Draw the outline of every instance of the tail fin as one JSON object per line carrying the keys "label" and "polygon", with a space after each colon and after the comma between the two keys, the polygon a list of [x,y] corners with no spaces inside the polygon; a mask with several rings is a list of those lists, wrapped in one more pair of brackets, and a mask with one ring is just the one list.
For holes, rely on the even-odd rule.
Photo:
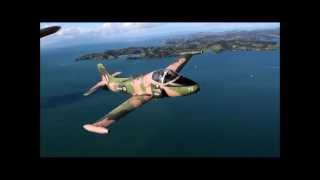
{"label": "tail fin", "polygon": [[100,64],[97,64],[97,67],[102,79],[102,81],[105,81],[107,85],[107,83],[108,83],[111,76],[107,71],[103,64],[102,63],[98,63]]}
{"label": "tail fin", "polygon": [[100,63],[96,65],[98,66],[97,67],[99,72],[101,76],[101,81],[100,81],[92,87],[86,92],[82,95],[87,96],[91,94],[97,90],[98,89],[102,87],[103,87],[107,86],[111,76],[106,70],[104,66],[102,66],[104,65]]}

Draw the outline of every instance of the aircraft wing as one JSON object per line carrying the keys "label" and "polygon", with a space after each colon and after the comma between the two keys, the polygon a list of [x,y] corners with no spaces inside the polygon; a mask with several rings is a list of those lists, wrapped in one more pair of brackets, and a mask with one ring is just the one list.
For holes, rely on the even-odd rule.
{"label": "aircraft wing", "polygon": [[204,52],[202,51],[195,51],[193,52],[181,53],[181,56],[177,58],[174,62],[167,67],[165,68],[167,69],[171,69],[171,70],[176,72],[176,73],[180,72],[180,71],[191,58],[193,55],[197,54],[201,54]]}
{"label": "aircraft wing", "polygon": [[113,110],[93,124],[87,124],[83,126],[83,128],[91,132],[102,134],[107,134],[109,130],[105,128],[109,126],[109,125],[123,117],[132,111],[136,109],[152,99],[152,96],[148,95],[142,95],[140,96],[133,96],[128,99],[124,102],[115,108]]}

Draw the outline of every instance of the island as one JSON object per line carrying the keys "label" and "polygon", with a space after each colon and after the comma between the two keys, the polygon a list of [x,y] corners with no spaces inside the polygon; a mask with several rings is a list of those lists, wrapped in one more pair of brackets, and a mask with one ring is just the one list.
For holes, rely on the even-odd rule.
{"label": "island", "polygon": [[220,53],[224,51],[268,51],[275,50],[279,48],[279,28],[274,30],[245,31],[235,32],[231,32],[219,34],[202,33],[174,38],[169,39],[165,41],[165,45],[160,46],[140,47],[132,47],[117,49],[107,50],[103,52],[84,54],[77,58],[76,57],[76,61],[89,60],[108,60],[120,58],[133,59],[151,59],[169,57],[173,57],[178,56],[183,53],[193,51],[198,51],[202,50],[206,52]]}

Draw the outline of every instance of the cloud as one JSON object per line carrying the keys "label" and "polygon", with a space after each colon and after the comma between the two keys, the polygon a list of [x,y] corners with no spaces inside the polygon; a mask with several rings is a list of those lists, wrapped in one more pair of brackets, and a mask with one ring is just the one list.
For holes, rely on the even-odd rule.
{"label": "cloud", "polygon": [[73,27],[71,28],[63,28],[55,34],[57,34],[59,36],[65,36],[72,37],[85,34],[88,33],[92,32],[91,31],[90,29],[79,27]]}
{"label": "cloud", "polygon": [[133,32],[142,32],[140,31],[147,28],[151,28],[159,26],[165,24],[163,23],[103,23],[101,27],[93,31],[93,32],[105,34],[106,33],[116,33]]}
{"label": "cloud", "polygon": [[[128,36],[137,35],[140,33],[144,32],[144,28],[145,29],[156,27],[163,24],[164,23],[103,23],[100,27],[96,28],[74,27],[63,27],[62,25],[62,29],[55,34],[54,35],[59,38],[64,39],[71,39],[73,38],[86,36],[91,37],[112,38],[120,35],[123,36]],[[42,25],[41,23],[41,28],[47,27],[50,26],[57,25],[59,24],[47,23],[43,23]]]}
{"label": "cloud", "polygon": [[206,31],[211,32],[221,32],[231,30],[249,30],[262,28],[275,27],[279,27],[281,23],[149,23],[141,22],[143,23],[123,22],[110,22],[106,23],[40,23],[40,27],[42,28],[55,25],[61,26],[61,29],[56,33],[45,39],[41,43],[53,45],[55,44],[59,45],[82,44],[120,41],[128,41],[138,39],[146,39],[157,36],[162,36],[194,32]]}
{"label": "cloud", "polygon": [[259,29],[272,28],[276,28],[280,26],[280,23],[259,23],[255,22],[249,23],[236,23],[230,22],[228,23],[203,23],[203,26],[205,26],[208,28],[214,28],[217,30],[223,31],[230,30],[250,30]]}

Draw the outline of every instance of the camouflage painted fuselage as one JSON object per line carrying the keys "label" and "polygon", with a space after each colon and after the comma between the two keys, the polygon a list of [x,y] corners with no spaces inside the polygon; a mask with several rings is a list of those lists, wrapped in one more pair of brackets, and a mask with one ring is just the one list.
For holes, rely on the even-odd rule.
{"label": "camouflage painted fuselage", "polygon": [[126,93],[133,96],[138,96],[147,95],[151,96],[155,98],[172,97],[189,95],[195,93],[199,91],[199,85],[191,80],[188,79],[182,76],[178,76],[177,78],[173,80],[183,79],[189,83],[179,84],[173,82],[161,83],[156,81],[152,78],[154,71],[149,73],[133,77],[128,78],[110,77],[107,86],[108,89],[114,92],[119,92]]}

